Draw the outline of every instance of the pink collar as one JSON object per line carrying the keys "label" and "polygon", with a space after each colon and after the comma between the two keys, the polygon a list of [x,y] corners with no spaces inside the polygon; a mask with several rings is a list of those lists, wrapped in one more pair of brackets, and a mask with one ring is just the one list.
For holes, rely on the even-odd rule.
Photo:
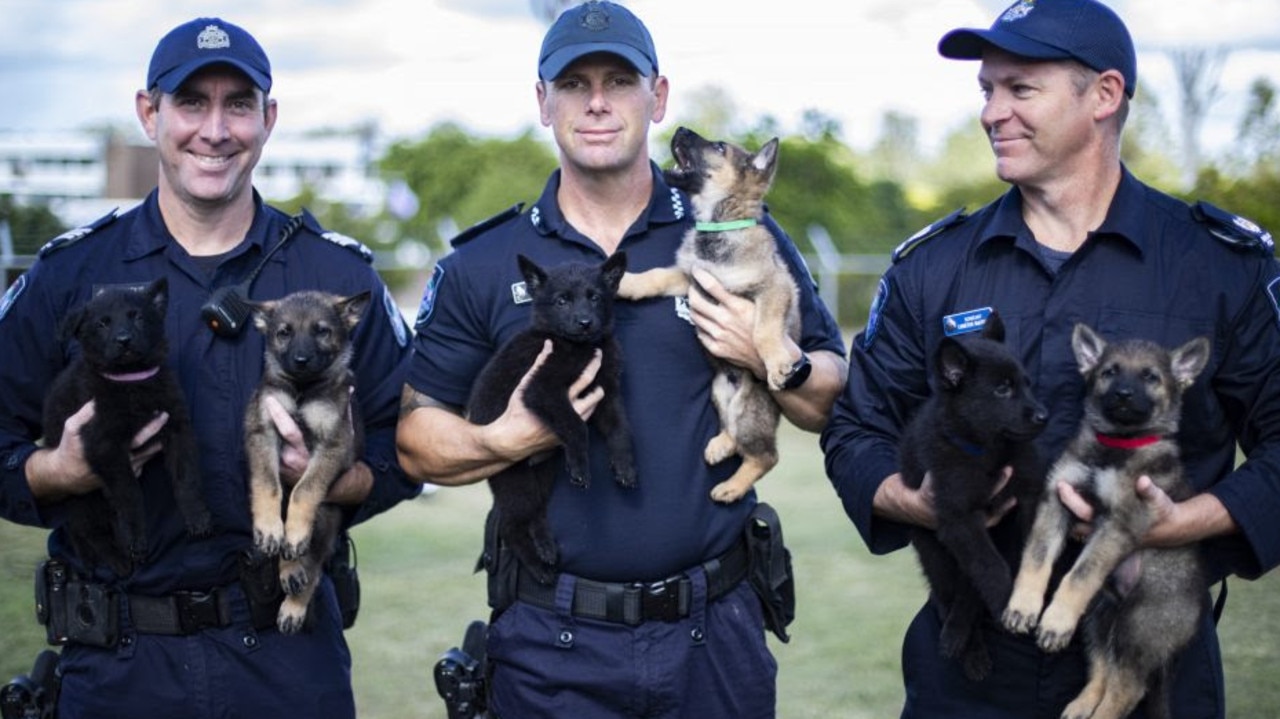
{"label": "pink collar", "polygon": [[100,375],[111,381],[127,383],[130,382],[137,382],[152,378],[159,372],[159,366],[136,372],[118,374],[102,373]]}
{"label": "pink collar", "polygon": [[1098,432],[1095,435],[1098,442],[1104,446],[1111,448],[1122,449],[1136,449],[1154,444],[1163,438],[1157,435],[1152,435],[1136,437],[1121,437],[1109,435]]}

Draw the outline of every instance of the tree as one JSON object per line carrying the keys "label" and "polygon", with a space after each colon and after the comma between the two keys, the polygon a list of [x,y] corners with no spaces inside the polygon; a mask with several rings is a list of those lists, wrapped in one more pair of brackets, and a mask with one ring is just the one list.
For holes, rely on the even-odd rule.
{"label": "tree", "polygon": [[1183,156],[1183,176],[1186,187],[1192,185],[1202,165],[1202,155],[1199,135],[1210,108],[1220,95],[1219,80],[1223,66],[1230,52],[1227,48],[1184,48],[1167,51],[1174,66],[1178,85],[1180,110],[1179,123]]}

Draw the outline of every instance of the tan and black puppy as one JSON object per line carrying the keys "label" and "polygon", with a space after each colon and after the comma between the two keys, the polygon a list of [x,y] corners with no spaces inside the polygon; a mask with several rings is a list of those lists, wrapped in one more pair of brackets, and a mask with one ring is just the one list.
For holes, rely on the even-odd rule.
{"label": "tan and black puppy", "polygon": [[[323,503],[334,481],[355,462],[362,450],[362,424],[353,414],[350,336],[371,298],[368,291],[344,298],[316,291],[301,291],[278,300],[254,304],[254,325],[266,337],[265,364],[262,381],[246,408],[245,437],[250,470],[250,488],[255,548],[267,556],[280,556],[280,584],[286,595],[278,615],[278,627],[284,634],[300,631],[324,564],[333,553],[340,525],[338,508]],[[279,475],[280,434],[262,402],[271,396],[294,418],[302,432],[311,458],[306,470],[286,496]]]}
{"label": "tan and black puppy", "polygon": [[714,276],[728,291],[753,300],[757,306],[753,341],[767,368],[767,386],[746,370],[708,355],[716,370],[711,393],[721,421],[721,432],[709,441],[703,453],[708,464],[717,464],[738,452],[744,460],[736,473],[712,489],[711,498],[724,503],[737,501],[778,462],[776,433],[781,411],[767,389],[781,389],[796,368],[786,349],[787,336],[798,342],[801,325],[798,303],[798,288],[770,230],[761,224],[764,212],[763,198],[772,184],[777,165],[778,139],[772,139],[754,154],[732,143],[706,140],[683,126],[673,136],[671,147],[677,166],[665,173],[668,183],[689,193],[696,222],[676,252],[676,265],[625,275],[617,296],[626,299],[687,295],[692,283],[692,271],[699,268]]}
{"label": "tan and black puppy", "polygon": [[[1066,648],[1083,617],[1090,682],[1064,711],[1062,717],[1102,719],[1126,717],[1144,696],[1149,696],[1147,716],[1168,717],[1168,673],[1174,656],[1194,637],[1207,597],[1203,566],[1196,546],[1159,549],[1139,547],[1154,517],[1134,489],[1138,478],[1145,475],[1176,502],[1193,494],[1185,479],[1176,438],[1183,394],[1209,362],[1210,342],[1201,336],[1171,351],[1143,339],[1108,343],[1082,323],[1075,327],[1072,346],[1087,388],[1081,431],[1053,467],[1028,540],[1003,622],[1010,631],[1025,633],[1037,629],[1038,645],[1047,652]],[[1061,554],[1073,519],[1052,488],[1063,480],[1090,499],[1095,509],[1094,529],[1074,564],[1060,582],[1047,609],[1041,614],[1055,559]]]}

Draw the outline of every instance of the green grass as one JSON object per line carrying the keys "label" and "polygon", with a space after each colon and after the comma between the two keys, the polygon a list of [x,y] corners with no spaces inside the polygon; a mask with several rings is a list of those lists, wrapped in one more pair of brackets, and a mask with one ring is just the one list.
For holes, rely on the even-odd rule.
{"label": "green grass", "polygon": [[[779,663],[779,716],[789,719],[813,717],[882,718],[898,716],[902,699],[899,660],[902,634],[926,593],[911,551],[873,558],[861,542],[824,475],[816,438],[787,427],[782,435],[782,462],[756,489],[780,512],[798,579],[798,612],[789,645],[770,639]],[[472,574],[490,494],[484,485],[449,489],[403,504],[355,530],[363,595],[360,617],[347,636],[353,652],[357,702],[361,719],[445,719],[446,713],[434,690],[431,670],[441,651],[459,643],[468,622],[486,617],[484,574]],[[1280,663],[1280,573],[1253,582],[1233,581],[1221,632],[1231,719],[1269,719],[1280,714],[1280,688],[1273,680]],[[43,549],[43,532],[0,522],[0,679],[26,671],[43,644],[43,630],[34,622],[31,576]]]}

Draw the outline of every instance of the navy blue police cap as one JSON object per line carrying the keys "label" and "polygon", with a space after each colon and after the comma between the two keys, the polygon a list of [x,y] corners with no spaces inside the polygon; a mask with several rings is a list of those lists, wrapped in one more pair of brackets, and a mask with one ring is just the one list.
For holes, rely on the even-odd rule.
{"label": "navy blue police cap", "polygon": [[165,93],[173,93],[196,71],[213,64],[228,64],[243,72],[258,87],[265,92],[269,91],[272,83],[270,63],[264,50],[245,29],[217,18],[197,18],[174,28],[160,40],[152,56],[148,72],[146,88],[150,90],[157,87]]}
{"label": "navy blue police cap", "polygon": [[1074,59],[1096,71],[1117,70],[1124,78],[1126,95],[1132,97],[1136,88],[1136,54],[1131,37],[1124,23],[1114,11],[1096,0],[1018,0],[1000,15],[989,29],[955,29],[943,36],[938,45],[939,54],[954,59],[981,59],[984,48],[989,45],[1021,57],[1040,60]]}
{"label": "navy blue police cap", "polygon": [[560,15],[544,37],[539,56],[538,77],[543,80],[554,80],[571,64],[584,55],[600,52],[610,53],[622,57],[644,76],[656,75],[658,70],[657,56],[651,36],[644,24],[626,8],[606,0],[590,0],[567,10]]}

